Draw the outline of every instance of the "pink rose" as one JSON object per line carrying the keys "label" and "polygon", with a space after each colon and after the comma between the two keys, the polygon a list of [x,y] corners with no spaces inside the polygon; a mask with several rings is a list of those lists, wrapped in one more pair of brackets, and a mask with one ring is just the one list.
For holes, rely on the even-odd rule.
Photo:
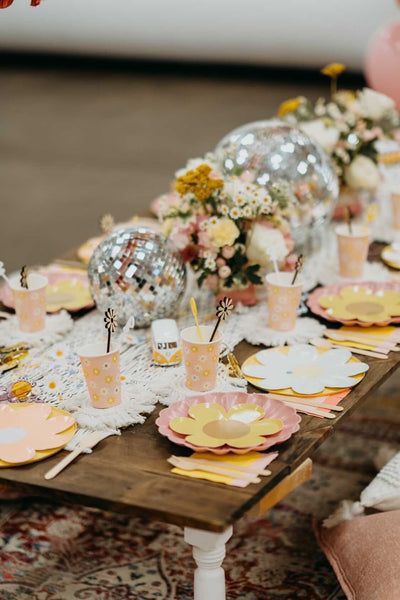
{"label": "pink rose", "polygon": [[218,257],[216,260],[216,264],[218,267],[222,267],[226,264],[224,259],[222,257]]}
{"label": "pink rose", "polygon": [[208,234],[206,231],[199,231],[198,234],[198,245],[204,248],[208,248],[211,246]]}
{"label": "pink rose", "polygon": [[169,210],[170,208],[179,206],[180,201],[180,197],[175,191],[170,193],[161,195],[153,200],[150,205],[150,209],[153,214],[158,217]]}
{"label": "pink rose", "polygon": [[231,274],[231,270],[229,266],[225,265],[223,266],[221,266],[218,271],[218,274],[221,279],[226,279]]}
{"label": "pink rose", "polygon": [[290,231],[283,231],[281,230],[283,234],[287,248],[289,253],[293,251],[295,245],[291,235]]}
{"label": "pink rose", "polygon": [[229,260],[230,259],[234,256],[235,252],[235,249],[231,246],[224,246],[222,250],[222,255],[225,259]]}
{"label": "pink rose", "polygon": [[281,267],[283,271],[292,271],[295,269],[298,257],[294,254],[290,254],[290,255],[286,257],[285,261],[282,267]]}
{"label": "pink rose", "polygon": [[209,179],[218,180],[223,180],[223,176],[222,173],[215,169],[209,173]]}
{"label": "pink rose", "polygon": [[218,288],[219,280],[217,275],[213,274],[212,274],[207,277],[205,282],[207,287],[212,291],[214,291]]}
{"label": "pink rose", "polygon": [[381,128],[376,126],[369,130],[365,130],[365,131],[363,135],[363,139],[366,141],[370,141],[374,139],[378,139],[382,137],[383,132]]}
{"label": "pink rose", "polygon": [[190,237],[193,232],[193,225],[190,224],[184,227],[176,225],[171,232],[170,237],[177,249],[180,250],[184,249],[190,242]]}
{"label": "pink rose", "polygon": [[243,182],[248,183],[253,183],[255,179],[255,175],[252,171],[248,170],[245,170],[240,176],[240,178]]}

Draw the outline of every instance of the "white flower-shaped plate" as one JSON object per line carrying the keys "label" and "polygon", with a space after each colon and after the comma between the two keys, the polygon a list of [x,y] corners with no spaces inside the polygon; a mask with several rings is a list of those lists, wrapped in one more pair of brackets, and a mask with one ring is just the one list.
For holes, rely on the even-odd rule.
{"label": "white flower-shaped plate", "polygon": [[345,349],[334,349],[325,351],[306,344],[300,344],[285,348],[277,348],[260,351],[245,361],[241,367],[246,379],[256,387],[264,390],[285,393],[292,392],[299,395],[310,395],[336,393],[341,389],[352,387],[357,384],[368,369],[368,365],[353,358],[351,352]]}

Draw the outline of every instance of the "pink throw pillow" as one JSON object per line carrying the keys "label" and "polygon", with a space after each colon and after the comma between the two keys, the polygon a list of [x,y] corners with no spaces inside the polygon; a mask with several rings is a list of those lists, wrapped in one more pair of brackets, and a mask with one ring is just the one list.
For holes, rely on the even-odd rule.
{"label": "pink throw pillow", "polygon": [[360,517],[342,523],[331,529],[320,527],[316,532],[319,543],[332,566],[348,600],[400,600],[400,509],[389,512]]}

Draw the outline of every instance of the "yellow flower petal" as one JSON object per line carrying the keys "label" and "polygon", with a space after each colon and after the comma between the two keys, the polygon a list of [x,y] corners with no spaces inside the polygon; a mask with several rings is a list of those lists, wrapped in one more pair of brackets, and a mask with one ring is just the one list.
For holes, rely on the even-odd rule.
{"label": "yellow flower petal", "polygon": [[258,446],[264,443],[265,439],[259,435],[257,435],[254,431],[250,431],[247,435],[235,438],[229,440],[229,445],[235,448],[246,448],[252,446]]}
{"label": "yellow flower petal", "polygon": [[198,432],[193,434],[186,437],[186,441],[196,446],[203,447],[201,446],[207,447],[214,448],[222,446],[226,443],[224,439],[219,439],[215,437],[209,436],[203,432]]}
{"label": "yellow flower petal", "polygon": [[218,404],[199,403],[192,405],[189,409],[188,414],[194,419],[201,423],[206,423],[226,417],[226,411],[222,406]]}
{"label": "yellow flower petal", "polygon": [[176,417],[170,420],[169,426],[172,430],[176,432],[184,435],[194,433],[198,428],[198,423],[193,419],[186,417]]}
{"label": "yellow flower petal", "polygon": [[263,417],[264,417],[265,413],[264,409],[260,406],[254,403],[248,403],[237,406],[235,406],[229,410],[227,414],[229,418],[247,423],[253,422],[258,420]]}
{"label": "yellow flower petal", "polygon": [[330,63],[323,68],[321,69],[321,73],[332,78],[334,78],[338,77],[341,73],[345,71],[346,68],[344,64],[340,63]]}
{"label": "yellow flower petal", "polygon": [[252,425],[252,431],[257,434],[262,436],[271,435],[277,433],[283,429],[283,424],[282,420],[278,419],[264,419],[261,421],[257,422]]}
{"label": "yellow flower petal", "polygon": [[282,118],[283,117],[287,114],[288,114],[297,110],[302,103],[302,99],[299,97],[295,97],[297,98],[291,98],[281,103],[278,109],[278,116]]}

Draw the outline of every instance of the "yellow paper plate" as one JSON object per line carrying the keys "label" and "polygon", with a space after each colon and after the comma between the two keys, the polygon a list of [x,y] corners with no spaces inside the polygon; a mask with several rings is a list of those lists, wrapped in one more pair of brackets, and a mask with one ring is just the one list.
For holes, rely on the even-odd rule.
{"label": "yellow paper plate", "polygon": [[328,315],[341,322],[357,320],[364,324],[371,326],[375,324],[387,324],[395,318],[400,317],[400,292],[396,290],[383,289],[379,291],[374,292],[366,286],[353,285],[341,289],[338,293],[330,294],[320,297],[319,302],[320,306],[325,309]]}
{"label": "yellow paper plate", "polygon": [[103,236],[99,236],[88,239],[87,241],[78,248],[77,253],[78,257],[84,264],[88,264],[93,253],[96,248],[100,243],[100,242],[104,240],[106,236],[104,234]]}
{"label": "yellow paper plate", "polygon": [[[306,396],[296,393],[290,388],[276,390],[260,387],[258,379],[247,376],[244,374],[244,378],[255,387],[264,391],[280,395],[290,396],[302,398],[303,397],[319,397],[327,395],[331,395],[340,393],[349,389],[350,388],[326,388],[317,394],[309,394]],[[261,364],[256,358],[257,352],[251,356],[242,363],[242,370],[245,365],[256,364]],[[286,354],[290,348],[286,346],[284,347],[277,347],[273,349]],[[365,375],[364,373],[353,377],[358,381],[361,381]],[[353,355],[349,362],[360,362],[358,358],[357,360]],[[327,349],[317,348],[318,352],[321,353],[328,351]]]}
{"label": "yellow paper plate", "polygon": [[93,302],[88,286],[81,278],[75,276],[71,272],[71,276],[53,283],[49,283],[46,292],[46,310],[51,313],[56,312],[62,309],[73,311],[79,310],[85,307],[91,306]]}
{"label": "yellow paper plate", "polygon": [[[35,456],[31,459],[27,461],[19,463],[8,463],[0,460],[0,468],[7,468],[20,466],[40,461],[62,450],[65,446],[73,437],[77,429],[77,424],[75,423],[67,429],[63,431],[63,435],[68,435],[68,440],[61,446],[45,450],[36,451]],[[70,413],[59,408],[53,407],[49,418],[57,416],[71,416]],[[17,410],[22,410],[33,403],[25,402],[13,403],[13,407]]]}
{"label": "yellow paper plate", "polygon": [[283,429],[285,423],[280,419],[265,418],[265,412],[262,407],[254,403],[238,404],[227,410],[218,403],[201,403],[190,406],[187,416],[175,417],[170,420],[169,427],[177,433],[185,435],[188,442],[199,447],[217,448],[226,445],[236,448],[246,448],[262,444],[264,436],[274,435]]}

